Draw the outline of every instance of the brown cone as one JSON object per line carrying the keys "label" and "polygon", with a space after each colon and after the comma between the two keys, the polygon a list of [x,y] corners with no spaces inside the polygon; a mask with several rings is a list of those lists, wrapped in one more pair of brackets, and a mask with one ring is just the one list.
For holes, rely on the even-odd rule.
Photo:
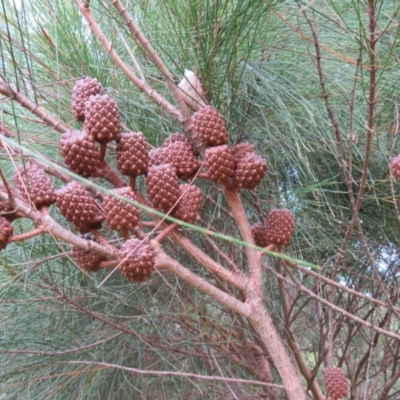
{"label": "brown cone", "polygon": [[178,178],[176,174],[176,170],[169,164],[163,164],[159,165],[150,166],[146,179],[146,186],[152,203],[155,208],[167,214],[175,205],[179,197],[179,187]]}
{"label": "brown cone", "polygon": [[[131,230],[138,225],[139,215],[139,209],[123,200],[117,198],[107,193],[104,197],[103,203],[106,220],[111,229],[121,232],[125,232]],[[114,189],[109,192],[111,192],[135,201],[136,197],[133,191],[130,187],[121,187],[123,188]]]}
{"label": "brown cone", "polygon": [[154,252],[150,244],[142,242],[135,238],[133,238],[126,241],[121,247],[118,258],[118,263],[120,271],[125,278],[132,282],[141,282],[150,278],[155,268],[155,257]]}
{"label": "brown cone", "polygon": [[234,186],[242,190],[242,188],[252,190],[256,188],[262,181],[266,173],[267,169],[267,162],[259,156],[254,153],[246,153],[243,157],[235,159],[236,163],[236,168],[234,182]]}
{"label": "brown cone", "polygon": [[266,227],[263,223],[259,222],[253,225],[252,224],[251,229],[255,244],[260,247],[267,247],[268,245]]}
{"label": "brown cone", "polygon": [[176,218],[189,223],[193,223],[195,222],[202,203],[203,196],[202,192],[199,188],[194,185],[188,184],[183,184],[179,186],[180,199],[176,207],[173,212],[173,216]]}
{"label": "brown cone", "polygon": [[72,106],[74,115],[77,121],[81,121],[83,122],[85,118],[84,113],[85,104],[89,97],[93,95],[99,95],[104,93],[103,88],[96,78],[86,77],[77,81],[73,89],[72,96]]}
{"label": "brown cone", "polygon": [[54,187],[50,179],[42,169],[36,165],[31,163],[26,163],[25,166],[20,166],[17,170],[14,176],[14,180],[24,202],[30,204],[30,199],[37,209],[49,206],[55,202],[55,198]]}
{"label": "brown cone", "polygon": [[170,153],[169,147],[161,147],[163,148],[158,148],[152,149],[149,153],[149,166],[159,165],[164,164],[169,164],[173,165],[173,161],[171,151]]}
{"label": "brown cone", "polygon": [[200,155],[197,149],[192,144],[188,138],[185,135],[178,132],[176,132],[172,134],[164,141],[163,145],[164,147],[168,147],[169,145],[178,141],[184,143],[190,147],[195,157],[197,157]]}
{"label": "brown cone", "polygon": [[94,137],[95,141],[102,143],[110,142],[110,141],[118,139],[120,132],[120,126],[119,111],[116,102],[107,95],[97,95],[89,97],[85,104],[85,130]]}
{"label": "brown cone", "polygon": [[11,237],[13,233],[13,229],[14,229],[10,222],[5,218],[1,216],[0,217],[0,250],[2,250],[7,246],[8,242]]}
{"label": "brown cone", "polygon": [[[74,260],[78,266],[80,268],[88,272],[97,272],[100,268],[100,264],[102,261],[106,261],[106,257],[100,255],[89,251],[84,250],[76,246],[72,246],[72,255]],[[83,238],[89,241],[98,242],[94,238],[89,236],[90,235],[85,235]]]}
{"label": "brown cone", "polygon": [[5,218],[6,219],[10,222],[14,221],[16,219],[21,217],[23,215],[21,215],[17,212],[15,212],[11,206],[7,203],[9,202],[1,201],[0,202],[0,216]]}
{"label": "brown cone", "polygon": [[207,106],[193,114],[192,119],[191,119],[195,129],[198,133],[203,143],[207,146],[217,146],[225,144],[228,142],[228,132],[223,117],[216,109],[211,106]]}
{"label": "brown cone", "polygon": [[88,135],[86,132],[74,131],[68,131],[62,134],[60,142],[61,151],[65,164],[73,171],[85,177],[89,177],[94,176],[101,164],[101,155],[92,136]]}
{"label": "brown cone", "polygon": [[75,182],[70,182],[67,185],[56,191],[57,201],[56,199],[56,204],[63,216],[70,222],[71,222],[80,233],[86,233],[92,229],[100,229],[104,218],[103,212],[88,190],[83,186]]}
{"label": "brown cone", "polygon": [[325,368],[323,372],[324,376],[326,390],[328,395],[335,400],[343,398],[347,396],[348,386],[347,381],[341,368]]}
{"label": "brown cone", "polygon": [[226,145],[222,145],[206,149],[205,155],[205,163],[209,177],[213,181],[220,184],[225,184],[229,183],[235,172],[234,167],[235,167],[234,160],[231,149]]}
{"label": "brown cone", "polygon": [[274,209],[270,210],[267,216],[266,231],[266,240],[267,244],[272,244],[281,246],[286,245],[290,242],[293,233],[294,223],[293,216],[290,210],[286,209]]}
{"label": "brown cone", "polygon": [[176,169],[178,177],[184,180],[194,177],[196,173],[200,167],[200,164],[196,157],[195,157],[191,148],[188,144],[180,141],[177,141],[170,144],[167,148],[170,154],[172,164]]}
{"label": "brown cone", "polygon": [[117,150],[117,168],[122,174],[134,177],[147,173],[149,162],[149,155],[147,149],[147,142],[142,132],[129,132],[121,135],[118,141]]}
{"label": "brown cone", "polygon": [[390,166],[391,172],[396,180],[400,181],[400,154],[399,154],[391,160]]}
{"label": "brown cone", "polygon": [[235,160],[239,160],[245,156],[249,153],[255,153],[255,150],[253,145],[248,142],[244,142],[242,143],[236,144],[232,149],[233,155],[235,159]]}

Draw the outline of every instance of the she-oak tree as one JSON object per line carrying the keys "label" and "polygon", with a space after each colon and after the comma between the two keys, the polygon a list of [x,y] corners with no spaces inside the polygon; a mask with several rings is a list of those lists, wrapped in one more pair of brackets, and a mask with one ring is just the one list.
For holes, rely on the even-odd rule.
{"label": "she-oak tree", "polygon": [[[297,259],[284,251],[291,239],[295,214],[283,207],[271,209],[266,218],[257,191],[266,178],[267,162],[239,129],[235,139],[225,125],[225,119],[209,102],[222,103],[213,97],[213,85],[204,68],[204,81],[188,69],[179,83],[167,64],[168,53],[160,54],[124,2],[74,2],[80,18],[111,61],[110,65],[127,77],[137,97],[141,92],[153,102],[162,120],[170,119],[182,132],[168,135],[162,146],[151,149],[147,130],[131,132],[127,110],[93,77],[72,78],[72,111],[77,123],[47,109],[47,101],[33,82],[21,79],[18,87],[10,83],[6,72],[1,76],[0,91],[6,104],[2,130],[2,152],[15,167],[14,182],[2,172],[1,205],[1,247],[14,252],[19,244],[48,237],[57,244],[61,257],[82,276],[105,273],[101,282],[89,290],[60,273],[45,269],[30,279],[30,274],[45,262],[32,258],[32,266],[21,274],[11,271],[2,289],[25,282],[32,291],[42,290],[39,302],[54,302],[85,316],[108,332],[97,341],[54,352],[17,345],[0,350],[4,355],[54,357],[51,374],[71,374],[61,367],[74,367],[73,377],[103,370],[129,374],[122,379],[123,392],[113,388],[107,396],[123,398],[139,392],[145,398],[147,388],[130,387],[137,376],[154,376],[154,386],[163,377],[198,380],[189,390],[210,398],[322,399],[327,398],[384,398],[397,392],[398,369],[397,288],[388,283],[364,230],[360,213],[373,181],[370,177],[373,138],[377,122],[377,72],[382,61],[378,62],[376,44],[391,27],[377,24],[384,6],[373,0],[354,7],[365,39],[355,66],[349,106],[349,135],[345,138],[329,90],[321,53],[328,50],[320,43],[317,18],[310,6],[298,3],[297,16],[303,17],[304,25],[292,26],[273,4],[249,1],[247,8],[255,13],[246,21],[256,32],[255,11],[274,12],[310,45],[307,49],[315,65],[320,92],[336,151],[335,158],[352,212],[336,249],[318,249],[323,267]],[[113,306],[105,310],[95,305],[103,297],[95,291],[112,291],[107,285],[119,272],[127,279],[123,292],[135,291],[138,284],[145,290],[137,296],[150,297],[149,310],[157,294],[144,294],[154,279],[172,293],[172,311],[156,335],[128,302],[116,296],[103,299]],[[355,184],[356,133],[353,127],[356,91],[360,70],[367,74],[365,142],[359,177]],[[59,133],[57,163],[45,152],[28,147],[15,120],[22,124],[39,123]],[[215,12],[212,51],[216,52],[230,36],[225,37],[224,19],[234,16],[243,23],[245,10],[237,2],[206,5]],[[358,237],[351,250],[365,253],[371,287],[347,281],[341,271],[349,260],[347,249],[355,231]],[[129,340],[118,342],[122,336],[134,339],[151,350],[151,357],[134,353],[119,364],[96,352],[85,358],[86,348],[95,349],[109,343],[110,354],[119,354],[119,343],[129,350]],[[268,294],[278,296],[279,312],[272,309],[266,295],[273,276],[276,281]],[[14,386],[21,371],[4,372],[7,390]],[[200,3],[186,6],[199,25],[208,15],[198,15]],[[11,224],[19,224],[21,220],[31,220],[31,228],[15,235]],[[55,385],[47,394],[56,396],[71,384],[68,380]],[[251,118],[253,105],[251,98],[238,115]],[[11,29],[7,31],[10,49],[17,48],[10,31],[17,28],[2,14]],[[180,4],[170,1],[164,5],[174,18]],[[115,25],[106,35],[102,20],[108,15]],[[316,11],[341,15],[332,3]],[[4,292],[4,305],[21,301]],[[40,27],[47,43],[55,43],[44,28]],[[390,181],[393,204],[397,207],[394,184]],[[250,214],[258,214],[259,223],[251,225]],[[24,68],[35,70],[35,56]],[[337,25],[345,31],[353,29],[338,20]],[[183,282],[189,294],[179,295]],[[311,324],[312,337],[307,338],[307,324]],[[359,341],[360,354],[351,356]],[[208,39],[197,37],[199,48]],[[396,177],[396,158],[390,171]],[[114,314],[117,301],[124,307]],[[21,373],[34,367],[27,362]],[[54,178],[59,189],[55,190],[49,175]],[[192,373],[184,372],[191,360]],[[391,128],[397,136],[397,119]],[[137,46],[133,53],[127,39]],[[18,107],[29,112],[19,115]],[[378,365],[372,368],[373,354]],[[242,27],[241,35],[251,32]],[[83,391],[82,398],[91,395]]]}

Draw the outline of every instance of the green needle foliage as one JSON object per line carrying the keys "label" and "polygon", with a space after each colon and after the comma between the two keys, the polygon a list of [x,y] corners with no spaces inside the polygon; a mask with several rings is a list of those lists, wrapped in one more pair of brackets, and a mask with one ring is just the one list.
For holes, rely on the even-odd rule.
{"label": "green needle foliage", "polygon": [[[268,174],[256,191],[241,191],[249,222],[264,221],[270,208],[289,208],[295,217],[295,233],[284,252],[287,257],[315,266],[297,269],[278,257],[264,256],[266,306],[299,371],[306,390],[316,381],[325,396],[322,371],[329,363],[342,368],[349,382],[349,399],[398,399],[400,388],[398,357],[400,346],[399,308],[400,218],[398,207],[399,185],[389,173],[390,159],[400,152],[399,135],[400,40],[399,3],[393,0],[303,2],[264,0],[145,0],[123,4],[179,84],[186,69],[197,72],[213,106],[224,115],[230,135],[229,146],[249,141],[268,162]],[[268,379],[261,376],[259,362],[266,350],[249,322],[175,276],[161,271],[154,273],[150,281],[133,285],[109,269],[88,275],[74,264],[70,245],[48,234],[10,243],[0,254],[0,393],[7,399],[151,399],[287,398],[282,390],[272,393],[261,385],[244,383],[240,379],[282,384],[277,371],[271,363]],[[81,129],[71,111],[71,91],[78,77],[96,77],[119,106],[123,131],[143,131],[150,146],[160,146],[169,134],[183,128],[130,82],[93,34],[74,1],[28,1],[2,0],[0,11],[0,80],[72,128]],[[89,7],[101,30],[126,64],[171,102],[175,102],[162,75],[133,37],[110,1],[92,0]],[[43,160],[63,164],[59,148],[60,133],[8,97],[1,96],[0,121],[11,133],[11,138]],[[223,235],[241,238],[219,186],[199,183],[206,197],[196,225]],[[229,270],[227,258],[247,270],[244,246],[192,229],[184,232],[198,246]],[[163,243],[165,251],[188,269],[244,302],[238,290],[221,281],[167,238]],[[0,170],[11,185],[15,169],[23,162],[22,154],[6,145],[0,150]],[[34,229],[34,223],[25,218],[13,222],[15,236]],[[376,52],[371,51],[371,30],[368,9],[372,3],[376,18]],[[371,70],[376,69],[374,104],[370,108]],[[48,211],[57,222],[71,229],[54,206]],[[103,230],[107,240],[118,247],[119,235]],[[236,378],[232,381],[203,380],[193,375]],[[362,203],[356,211],[350,195],[357,199],[361,190]],[[248,347],[250,341],[262,348],[261,355]],[[106,160],[115,167],[115,147]],[[152,375],[138,374],[127,368],[156,372]],[[324,277],[342,285],[341,289],[329,284]],[[53,178],[56,188],[63,185],[60,179]],[[138,190],[144,189],[144,180],[137,181]],[[304,365],[294,356],[301,351]],[[93,181],[108,189],[101,179]],[[143,212],[142,220],[152,220]]]}

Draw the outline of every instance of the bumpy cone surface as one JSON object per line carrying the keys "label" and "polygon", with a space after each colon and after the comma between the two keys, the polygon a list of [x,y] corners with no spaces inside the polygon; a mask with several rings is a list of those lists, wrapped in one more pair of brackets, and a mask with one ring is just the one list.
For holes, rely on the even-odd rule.
{"label": "bumpy cone surface", "polygon": [[86,233],[92,229],[99,229],[104,219],[104,215],[101,209],[89,192],[85,187],[75,182],[70,182],[67,185],[56,191],[57,201],[56,199],[56,204],[63,216],[70,222],[71,222],[80,233]]}
{"label": "bumpy cone surface", "polygon": [[147,243],[142,243],[139,239],[133,238],[126,241],[121,247],[118,258],[119,269],[125,278],[132,282],[141,282],[150,278],[155,268],[155,256],[151,245]]}
{"label": "bumpy cone surface", "polygon": [[74,115],[77,121],[84,121],[85,118],[84,113],[85,104],[89,97],[93,95],[99,95],[104,93],[103,88],[96,78],[86,77],[77,81],[73,89],[72,96],[72,106]]}
{"label": "bumpy cone surface", "polygon": [[270,210],[267,216],[266,231],[266,240],[267,244],[283,245],[287,245],[291,239],[293,232],[294,225],[294,221],[293,216],[290,210],[286,209],[274,209]]}
{"label": "bumpy cone surface", "polygon": [[5,218],[6,219],[10,222],[14,221],[16,219],[21,217],[22,216],[15,212],[14,211],[7,202],[1,201],[0,202],[0,216]]}
{"label": "bumpy cone surface", "polygon": [[324,374],[325,385],[328,395],[333,399],[339,399],[343,398],[347,396],[348,386],[347,381],[341,368],[325,368],[323,372]]}
{"label": "bumpy cone surface", "polygon": [[90,96],[85,105],[85,128],[88,133],[93,136],[96,141],[101,142],[109,142],[118,139],[120,132],[120,126],[119,111],[116,102],[107,95],[97,95],[95,96]]}
{"label": "bumpy cone surface", "polygon": [[231,179],[234,175],[235,171],[235,166],[234,159],[232,154],[232,150],[226,145],[222,145],[207,149],[205,153],[205,163],[209,177],[213,181],[220,184],[227,184]]}
{"label": "bumpy cone surface", "polygon": [[[111,229],[117,230],[121,232],[131,230],[138,225],[139,217],[139,209],[132,205],[111,195],[107,194],[104,197],[103,203],[106,220]],[[121,187],[123,188],[114,189],[109,192],[111,192],[127,198],[131,200],[136,200],[136,197],[133,191],[130,187]]]}
{"label": "bumpy cone surface", "polygon": [[149,155],[147,149],[147,142],[142,132],[129,132],[121,135],[120,139],[118,140],[117,151],[117,167],[122,174],[134,177],[147,173],[149,162]]}
{"label": "bumpy cone surface", "polygon": [[196,173],[200,167],[200,164],[197,159],[194,155],[192,150],[190,146],[185,143],[180,141],[175,142],[170,144],[167,148],[171,156],[172,164],[176,169],[178,177],[184,180],[194,177]]}
{"label": "bumpy cone surface", "polygon": [[399,154],[391,160],[390,167],[391,171],[393,175],[396,180],[400,181],[400,154]]}
{"label": "bumpy cone surface", "polygon": [[152,203],[155,208],[167,214],[175,205],[179,197],[179,187],[178,178],[176,174],[176,170],[169,164],[163,164],[159,165],[150,166],[146,179],[146,186]]}
{"label": "bumpy cone surface", "polygon": [[192,122],[202,141],[206,146],[216,146],[226,144],[228,141],[228,132],[223,117],[216,109],[211,106],[207,106],[193,114],[192,118]]}
{"label": "bumpy cone surface", "polygon": [[8,242],[13,233],[13,227],[10,223],[6,218],[0,216],[0,250],[2,250],[7,246]]}
{"label": "bumpy cone surface", "polygon": [[168,147],[171,143],[174,143],[178,141],[184,143],[190,147],[195,157],[197,157],[200,155],[196,148],[192,144],[188,138],[185,135],[178,132],[176,132],[172,134],[164,141],[163,145],[164,147]]}
{"label": "bumpy cone surface", "polygon": [[26,163],[25,167],[21,166],[18,168],[14,176],[14,180],[23,200],[27,203],[31,200],[37,209],[49,206],[55,202],[54,186],[50,179],[42,169],[36,165],[31,163]]}
{"label": "bumpy cone surface", "polygon": [[176,208],[173,213],[173,216],[176,218],[189,223],[193,223],[195,222],[202,203],[203,196],[202,192],[199,188],[194,185],[188,184],[183,184],[179,186],[180,193],[179,197],[180,199]]}
{"label": "bumpy cone surface", "polygon": [[149,153],[149,165],[152,166],[156,165],[169,164],[173,165],[173,161],[171,152],[170,151],[169,147],[161,147],[163,148],[158,148],[152,149]]}
{"label": "bumpy cone surface", "polygon": [[253,235],[254,241],[257,246],[264,247],[268,246],[266,227],[263,223],[259,222],[257,223],[252,225],[251,227],[252,235]]}
{"label": "bumpy cone surface", "polygon": [[[97,254],[89,251],[84,250],[76,246],[72,246],[72,256],[78,267],[88,272],[97,272],[100,268],[100,263],[106,260],[106,257]],[[84,239],[92,241],[97,242],[94,238],[85,234]]]}
{"label": "bumpy cone surface", "polygon": [[65,164],[73,171],[85,177],[92,177],[101,165],[101,158],[100,153],[92,136],[88,135],[86,132],[74,131],[68,131],[62,134],[60,142],[61,151]]}
{"label": "bumpy cone surface", "polygon": [[259,156],[254,153],[246,153],[242,158],[236,159],[236,167],[234,183],[235,186],[240,189],[242,188],[252,190],[256,188],[262,181],[266,173],[268,165],[266,161]]}
{"label": "bumpy cone surface", "polygon": [[236,161],[237,159],[238,161],[249,153],[255,153],[255,149],[253,145],[251,143],[247,142],[243,142],[243,143],[236,144],[232,149],[233,155]]}

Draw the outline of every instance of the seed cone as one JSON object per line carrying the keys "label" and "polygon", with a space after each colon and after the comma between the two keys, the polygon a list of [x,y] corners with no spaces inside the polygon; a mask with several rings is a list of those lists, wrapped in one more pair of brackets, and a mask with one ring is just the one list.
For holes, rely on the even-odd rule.
{"label": "seed cone", "polygon": [[[138,225],[139,217],[139,209],[128,203],[107,193],[104,197],[103,203],[106,220],[111,229],[121,232],[125,232],[132,229]],[[133,191],[130,187],[121,187],[123,188],[114,189],[109,192],[111,192],[135,201],[136,197]]]}
{"label": "seed cone", "polygon": [[328,395],[334,400],[343,398],[347,396],[348,386],[347,381],[341,368],[325,368],[323,372],[324,376],[326,390]]}
{"label": "seed cone", "polygon": [[84,121],[85,117],[84,112],[85,104],[89,97],[93,95],[100,95],[104,93],[103,88],[100,82],[95,78],[86,77],[77,81],[73,89],[72,96],[72,106],[74,115],[77,121]]}
{"label": "seed cone", "polygon": [[235,166],[234,159],[232,154],[232,150],[226,145],[222,145],[206,149],[205,155],[205,164],[207,168],[208,174],[211,180],[217,183],[222,184],[227,184],[231,179],[234,175],[235,171]]}
{"label": "seed cone", "polygon": [[118,141],[117,148],[117,168],[122,174],[134,177],[147,173],[149,162],[149,155],[147,149],[147,142],[142,132],[129,132],[121,135]]}
{"label": "seed cone", "polygon": [[54,187],[50,179],[42,169],[36,165],[31,163],[26,163],[25,166],[20,166],[17,170],[14,176],[14,180],[24,202],[29,204],[30,199],[37,209],[49,206],[55,202],[55,198]]}
{"label": "seed cone", "polygon": [[185,135],[178,132],[176,132],[172,134],[164,141],[163,145],[164,147],[168,147],[169,145],[178,141],[184,143],[190,147],[195,157],[197,157],[200,155],[196,148],[192,144],[188,138]]}
{"label": "seed cone", "polygon": [[1,201],[0,202],[0,217],[2,217],[11,222],[18,218],[19,218],[23,215],[20,215],[16,212],[13,209],[7,202]]}
{"label": "seed cone", "polygon": [[0,217],[0,250],[3,250],[7,245],[9,240],[13,233],[13,227],[9,221],[5,218],[1,216]]}
{"label": "seed cone", "polygon": [[65,164],[73,171],[85,177],[89,177],[94,176],[101,164],[101,155],[92,136],[88,135],[86,132],[74,131],[68,131],[62,134],[60,142],[61,151]]}
{"label": "seed cone", "polygon": [[[88,272],[97,272],[100,268],[100,263],[106,260],[106,257],[97,254],[89,251],[84,250],[76,246],[72,246],[72,256],[78,267]],[[89,241],[98,242],[94,238],[88,235],[84,235],[83,238]]]}
{"label": "seed cone", "polygon": [[290,242],[293,233],[294,223],[293,216],[290,210],[286,209],[274,209],[270,210],[267,216],[266,231],[266,239],[267,245],[272,244],[281,246],[286,245]]}
{"label": "seed cone", "polygon": [[152,149],[149,153],[149,165],[152,166],[156,165],[169,164],[173,165],[173,161],[171,152],[170,151],[169,147],[161,147],[163,148],[158,148]]}
{"label": "seed cone", "polygon": [[153,165],[149,168],[146,180],[147,189],[152,203],[155,208],[167,214],[175,205],[179,197],[179,187],[178,178],[176,174],[176,170],[169,164]]}
{"label": "seed cone", "polygon": [[239,161],[239,160],[245,156],[250,153],[255,153],[255,151],[254,147],[251,143],[247,142],[243,142],[243,143],[236,144],[232,149],[233,155],[235,159]]}
{"label": "seed cone", "polygon": [[255,244],[258,246],[263,247],[267,247],[268,245],[268,241],[266,227],[263,223],[259,222],[253,225],[252,224],[251,229]]}
{"label": "seed cone", "polygon": [[155,255],[151,245],[147,243],[142,243],[139,239],[133,238],[126,241],[121,247],[118,258],[118,263],[120,271],[125,278],[132,282],[141,282],[150,278],[155,268]]}
{"label": "seed cone", "polygon": [[176,168],[178,177],[184,180],[194,177],[196,173],[200,167],[200,165],[191,148],[189,145],[181,141],[175,141],[166,148],[170,154],[172,166]]}
{"label": "seed cone", "polygon": [[216,109],[211,106],[207,106],[193,114],[192,118],[192,122],[202,141],[206,146],[216,146],[226,144],[228,140],[228,133],[223,117]]}
{"label": "seed cone", "polygon": [[85,187],[75,182],[70,182],[67,185],[56,191],[56,204],[63,216],[70,222],[71,222],[80,233],[86,233],[92,229],[100,229],[104,218],[103,212],[90,193]]}
{"label": "seed cone", "polygon": [[85,104],[85,128],[88,133],[94,137],[95,141],[102,143],[110,142],[110,141],[118,139],[120,132],[120,126],[119,111],[116,102],[107,95],[96,95],[89,97]]}
{"label": "seed cone", "polygon": [[399,154],[391,160],[390,166],[391,172],[396,180],[400,181],[400,154]]}
{"label": "seed cone", "polygon": [[252,190],[256,188],[262,181],[266,173],[267,169],[267,162],[259,156],[253,153],[248,152],[242,157],[236,159],[236,169],[235,173],[234,184],[237,188],[242,189],[242,188]]}
{"label": "seed cone", "polygon": [[203,196],[202,192],[199,188],[194,185],[188,184],[183,184],[179,186],[179,197],[180,199],[176,207],[173,212],[173,216],[176,218],[189,223],[193,223],[195,222],[202,203]]}

